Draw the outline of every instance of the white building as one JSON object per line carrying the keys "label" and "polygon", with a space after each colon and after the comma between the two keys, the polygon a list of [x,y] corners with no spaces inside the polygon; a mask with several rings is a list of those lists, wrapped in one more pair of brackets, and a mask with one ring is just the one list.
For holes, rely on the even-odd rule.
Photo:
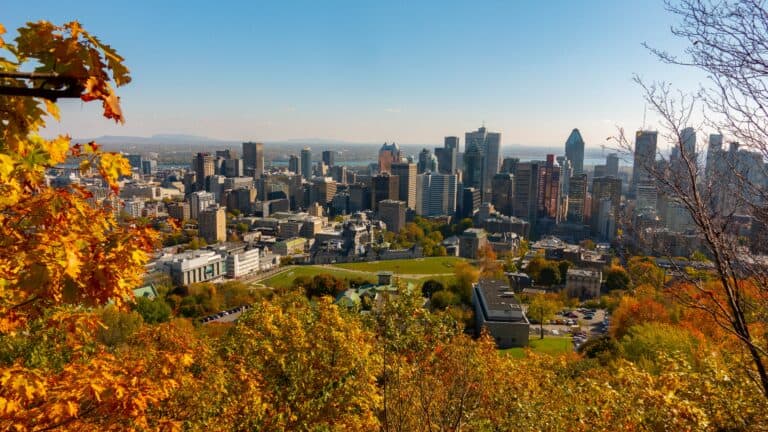
{"label": "white building", "polygon": [[191,194],[189,198],[190,202],[190,218],[197,220],[200,212],[216,203],[215,197],[213,193],[203,191],[199,191]]}
{"label": "white building", "polygon": [[221,278],[227,273],[226,268],[226,261],[223,256],[214,251],[208,250],[196,250],[173,255],[164,256],[159,260],[163,267],[169,274],[172,280],[175,285],[184,286],[195,283],[216,280]]}
{"label": "white building", "polygon": [[453,174],[443,174],[429,172],[417,176],[416,199],[417,206],[416,210],[418,215],[429,216],[454,215],[456,209],[457,181],[457,176]]}
{"label": "white building", "polygon": [[258,247],[253,249],[247,250],[227,255],[226,264],[227,277],[232,278],[236,278],[260,271],[260,259],[262,252]]}

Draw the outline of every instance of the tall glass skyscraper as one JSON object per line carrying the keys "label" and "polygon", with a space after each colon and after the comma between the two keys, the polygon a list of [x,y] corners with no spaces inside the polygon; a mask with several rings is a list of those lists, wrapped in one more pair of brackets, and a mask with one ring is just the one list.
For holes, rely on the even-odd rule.
{"label": "tall glass skyscraper", "polygon": [[310,147],[306,147],[301,150],[300,156],[301,172],[302,177],[309,180],[312,176],[312,153]]}
{"label": "tall glass skyscraper", "polygon": [[584,152],[585,144],[583,139],[578,129],[574,128],[565,143],[565,150],[566,158],[571,161],[573,171],[573,175],[577,175],[583,173]]}

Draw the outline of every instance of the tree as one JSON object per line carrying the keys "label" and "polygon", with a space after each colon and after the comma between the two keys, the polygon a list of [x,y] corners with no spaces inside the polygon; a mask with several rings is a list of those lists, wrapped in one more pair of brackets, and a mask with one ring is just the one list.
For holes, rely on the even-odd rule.
{"label": "tree", "polygon": [[610,334],[615,338],[619,339],[630,331],[630,329],[634,326],[649,322],[662,323],[670,323],[670,318],[668,312],[663,305],[652,299],[637,299],[633,297],[623,296],[618,306],[611,318]]}
{"label": "tree", "polygon": [[159,298],[150,299],[146,297],[138,297],[135,302],[134,306],[134,310],[139,313],[145,323],[155,324],[169,321],[172,311],[169,305],[163,300]]}
{"label": "tree", "polygon": [[630,281],[630,277],[626,270],[620,266],[612,265],[606,273],[606,288],[609,292],[615,290],[625,290],[629,288]]}
{"label": "tree", "polygon": [[[711,257],[720,286],[715,303],[710,303],[706,310],[711,318],[740,341],[749,354],[749,364],[739,364],[734,367],[750,367],[761,383],[763,395],[768,399],[768,347],[762,337],[752,333],[742,299],[744,295],[742,281],[748,277],[758,281],[763,299],[761,306],[765,309],[768,290],[764,270],[740,249],[738,238],[728,229],[733,215],[738,213],[751,215],[758,226],[767,226],[768,216],[765,205],[768,192],[764,185],[763,159],[768,153],[768,88],[766,84],[768,53],[762,48],[768,44],[768,11],[762,2],[751,0],[712,1],[708,0],[683,0],[667,3],[667,8],[679,20],[671,32],[687,44],[683,54],[670,53],[662,49],[647,47],[660,61],[702,71],[709,82],[693,94],[675,93],[669,83],[648,83],[636,77],[647,104],[658,117],[663,135],[673,144],[677,157],[673,164],[649,164],[643,167],[668,198],[682,206],[689,215],[705,249],[705,254]],[[714,130],[729,134],[753,154],[723,152],[713,158],[712,165],[703,170],[695,150],[689,147],[683,129],[693,125],[692,115],[700,110],[704,113],[705,124]],[[701,295],[714,295],[705,288],[706,281],[691,281]],[[689,308],[700,308],[695,296],[678,299]],[[631,149],[631,144],[620,130],[617,140],[624,149]],[[742,156],[752,157],[751,163]]]}
{"label": "tree", "polygon": [[480,274],[480,270],[466,262],[462,261],[456,264],[454,268],[455,281],[455,285],[453,289],[459,296],[464,304],[470,304],[472,294],[471,293],[473,284],[479,280]]}
{"label": "tree", "polygon": [[[239,320],[222,343],[228,366],[241,371],[247,376],[240,387],[246,392],[248,386],[255,386],[260,396],[257,407],[264,406],[267,411],[258,419],[243,418],[237,429],[264,430],[370,430],[379,428],[375,410],[382,399],[376,388],[376,372],[380,369],[381,359],[374,350],[373,335],[362,327],[355,316],[345,314],[326,297],[311,303],[300,296],[289,296],[274,302],[257,304]],[[233,408],[238,408],[237,398],[233,398]]]}
{"label": "tree", "polygon": [[342,292],[346,289],[346,285],[343,280],[329,274],[319,274],[314,276],[309,287],[305,287],[307,297],[311,298],[314,297],[329,296],[334,297]]}
{"label": "tree", "polygon": [[544,322],[553,318],[556,312],[562,309],[562,304],[559,303],[555,297],[544,294],[533,295],[527,309],[529,317],[539,321],[540,327],[540,339],[544,338],[543,326]]}
{"label": "tree", "polygon": [[440,290],[433,294],[430,300],[430,306],[434,309],[440,310],[448,307],[449,306],[460,304],[460,300],[459,296],[452,292],[447,290]]}
{"label": "tree", "polygon": [[538,278],[536,282],[541,285],[546,286],[558,285],[560,282],[560,270],[558,267],[558,265],[550,261],[539,271]]}
{"label": "tree", "polygon": [[[131,288],[137,284],[157,240],[156,234],[147,226],[118,224],[109,207],[89,205],[90,191],[75,185],[65,188],[47,187],[45,181],[45,169],[64,162],[69,156],[79,159],[81,174],[88,175],[94,170],[110,187],[110,195],[116,194],[118,177],[130,172],[128,161],[118,154],[103,152],[96,143],[72,145],[69,136],[62,135],[48,141],[37,134],[46,124],[46,115],[59,119],[57,104],[47,99],[13,95],[0,97],[0,248],[0,331],[8,331],[39,314],[44,307],[65,303],[104,304],[111,300],[121,308],[132,295]],[[75,22],[60,26],[39,22],[22,27],[14,43],[3,40],[4,29],[0,27],[0,55],[9,53],[11,57],[0,57],[0,65],[5,71],[19,72],[25,67],[34,67],[36,74],[60,73],[72,80],[72,85],[83,89],[81,99],[85,101],[100,100],[106,117],[121,122],[123,118],[112,84],[121,85],[131,81],[119,55],[85,31]],[[13,87],[30,89],[23,79],[2,78]]]}
{"label": "tree", "polygon": [[423,297],[427,298],[431,298],[431,297],[435,292],[440,291],[444,289],[444,285],[440,282],[433,279],[425,281],[422,285],[422,293]]}

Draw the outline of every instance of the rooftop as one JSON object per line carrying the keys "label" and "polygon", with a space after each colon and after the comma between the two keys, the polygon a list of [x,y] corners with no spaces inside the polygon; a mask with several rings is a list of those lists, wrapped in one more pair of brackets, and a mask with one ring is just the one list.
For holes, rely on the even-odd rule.
{"label": "rooftop", "polygon": [[487,321],[494,321],[515,322],[528,323],[522,308],[516,299],[508,281],[495,279],[482,279],[475,286],[476,295]]}

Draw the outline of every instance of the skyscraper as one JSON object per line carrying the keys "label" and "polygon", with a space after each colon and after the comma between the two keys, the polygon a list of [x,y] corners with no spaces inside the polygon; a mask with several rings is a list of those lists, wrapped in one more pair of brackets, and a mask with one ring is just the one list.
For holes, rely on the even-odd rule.
{"label": "skyscraper", "polygon": [[539,190],[539,186],[540,170],[542,163],[538,161],[518,163],[515,178],[515,194],[513,200],[513,210],[514,216],[523,218],[529,222],[531,226],[535,226],[538,214]]}
{"label": "skyscraper", "polygon": [[465,152],[463,160],[464,164],[463,183],[465,188],[474,188],[480,190],[482,195],[483,182],[484,178],[485,160],[482,148],[480,144],[475,140],[468,142],[468,147]]}
{"label": "skyscraper", "polygon": [[388,172],[384,172],[371,178],[371,207],[374,211],[378,210],[378,203],[385,200],[397,200],[399,196],[399,177]]}
{"label": "skyscraper", "polygon": [[417,214],[424,216],[432,216],[453,215],[456,210],[457,186],[457,176],[454,174],[444,174],[429,172],[417,176]]}
{"label": "skyscraper", "polygon": [[293,173],[298,174],[300,173],[300,161],[298,156],[294,155],[290,155],[289,157],[288,164],[288,170]]}
{"label": "skyscraper", "polygon": [[450,136],[444,138],[444,147],[435,149],[435,155],[437,159],[438,169],[439,172],[445,174],[455,174],[457,170],[457,158],[459,146],[459,138],[454,136]]}
{"label": "skyscraper", "polygon": [[513,212],[514,188],[515,179],[513,174],[507,173],[498,173],[493,177],[492,184],[492,192],[490,202],[494,205],[495,209],[504,215],[512,216]]}
{"label": "skyscraper", "polygon": [[389,144],[385,142],[382,146],[379,151],[378,160],[378,169],[379,173],[390,172],[392,163],[400,162],[402,157],[400,147],[395,143]]}
{"label": "skyscraper", "polygon": [[594,234],[601,234],[601,228],[606,225],[600,221],[601,209],[601,201],[606,200],[610,201],[611,213],[615,219],[618,217],[621,200],[621,180],[614,177],[601,177],[593,179],[593,188],[591,204],[591,223]]}
{"label": "skyscraper", "polygon": [[607,155],[606,160],[606,175],[617,177],[619,176],[619,157],[616,153],[612,153]]}
{"label": "skyscraper", "polygon": [[335,162],[335,156],[336,152],[328,150],[324,150],[322,153],[322,161],[329,167],[330,167],[334,166]]}
{"label": "skyscraper", "polygon": [[483,175],[481,183],[481,188],[483,195],[489,195],[493,176],[499,171],[500,159],[501,133],[488,132],[484,126],[475,131],[465,133],[465,142],[466,150],[466,154],[472,146],[473,143],[480,148],[484,160],[483,165]]}
{"label": "skyscraper", "polygon": [[416,187],[417,165],[413,163],[401,162],[391,164],[391,172],[393,176],[399,177],[398,184],[399,182],[398,194],[397,199],[406,203],[407,207],[414,210],[416,209]]}
{"label": "skyscraper", "polygon": [[301,150],[300,157],[300,169],[302,177],[306,179],[311,179],[312,175],[312,153],[310,147],[305,147]]}
{"label": "skyscraper", "polygon": [[567,159],[571,161],[574,175],[583,173],[584,151],[585,144],[579,130],[574,128],[565,143],[565,151]]}
{"label": "skyscraper", "polygon": [[504,173],[508,173],[515,174],[517,167],[520,162],[519,158],[507,157],[503,159],[500,172]]}
{"label": "skyscraper", "polygon": [[539,215],[548,217],[559,221],[561,216],[560,209],[561,202],[560,199],[561,188],[560,167],[555,161],[555,157],[552,153],[546,156],[546,163],[539,169],[540,177],[539,183],[538,206]]}
{"label": "skyscraper", "polygon": [[587,191],[587,174],[582,174],[573,175],[569,181],[568,204],[567,219],[572,222],[583,223],[584,221]]}
{"label": "skyscraper", "polygon": [[707,180],[712,180],[714,175],[718,157],[723,148],[723,134],[711,134],[709,138],[705,172]]}
{"label": "skyscraper", "polygon": [[257,178],[262,176],[264,172],[264,156],[263,143],[249,142],[242,143],[243,155],[243,162],[245,171],[248,175],[252,175]]}
{"label": "skyscraper", "polygon": [[636,135],[633,168],[632,181],[630,190],[630,194],[635,197],[638,184],[648,184],[653,182],[651,169],[652,170],[655,162],[657,147],[657,137],[658,133],[654,131],[637,131]]}
{"label": "skyscraper", "polygon": [[427,171],[436,172],[438,171],[438,162],[436,158],[429,149],[425,148],[418,154],[418,158],[417,171],[419,175]]}
{"label": "skyscraper", "polygon": [[202,191],[206,190],[209,177],[215,174],[214,157],[208,153],[197,153],[192,162],[192,169],[196,174],[196,191]]}

